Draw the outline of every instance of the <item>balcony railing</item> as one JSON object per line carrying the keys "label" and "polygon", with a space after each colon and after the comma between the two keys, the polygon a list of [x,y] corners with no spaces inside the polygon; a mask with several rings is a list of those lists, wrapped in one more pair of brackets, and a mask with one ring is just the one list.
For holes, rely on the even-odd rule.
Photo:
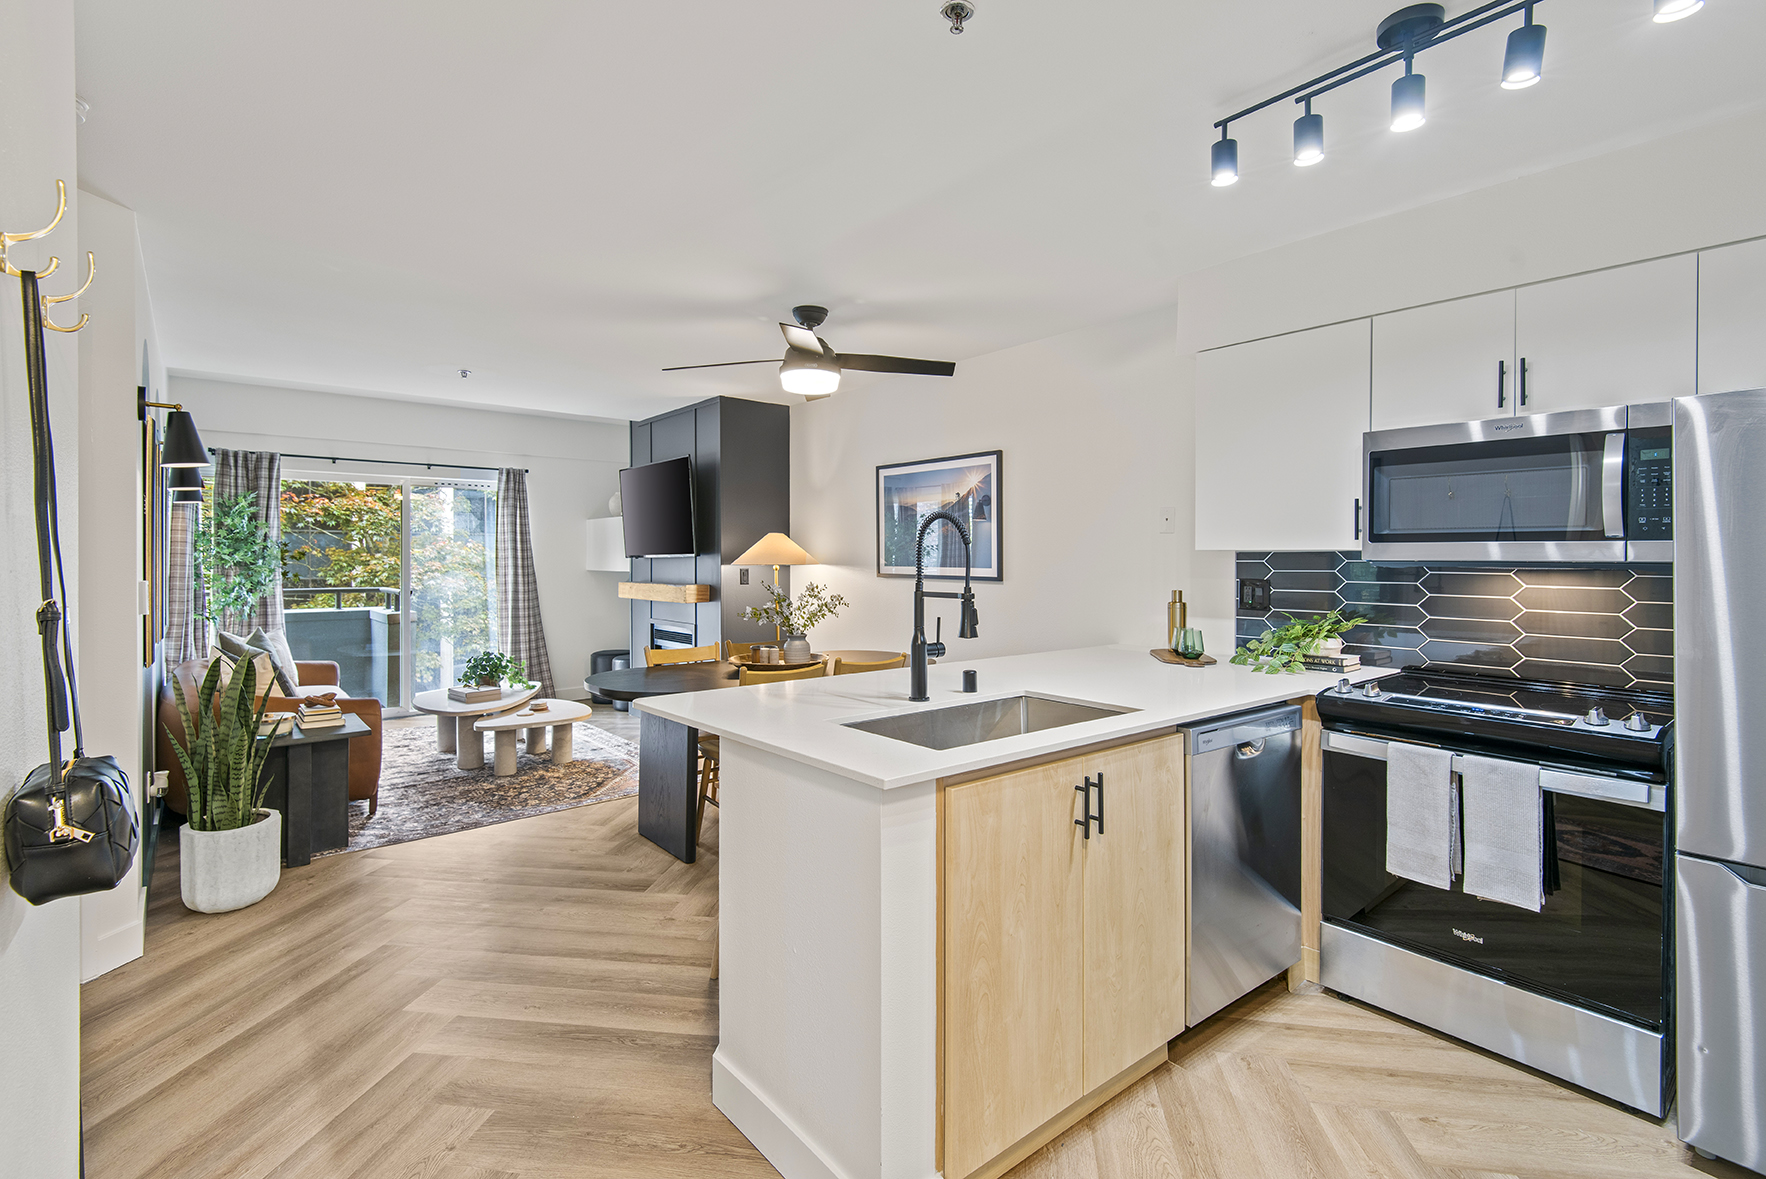
{"label": "balcony railing", "polygon": [[309,600],[309,609],[313,598],[331,597],[333,608],[343,608],[345,595],[380,596],[380,607],[397,614],[400,610],[400,589],[396,587],[370,586],[291,586],[285,585],[282,592],[285,600],[298,596]]}

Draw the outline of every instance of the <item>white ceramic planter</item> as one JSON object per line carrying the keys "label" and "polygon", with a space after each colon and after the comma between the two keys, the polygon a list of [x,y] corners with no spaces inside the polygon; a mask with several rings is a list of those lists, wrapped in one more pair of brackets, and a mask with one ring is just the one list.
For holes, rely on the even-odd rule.
{"label": "white ceramic planter", "polygon": [[810,659],[812,654],[810,646],[805,635],[786,635],[781,656],[785,662],[806,662]]}
{"label": "white ceramic planter", "polygon": [[1322,641],[1317,648],[1317,654],[1328,656],[1336,656],[1341,655],[1344,644],[1343,639],[1339,636]]}
{"label": "white ceramic planter", "polygon": [[259,820],[245,827],[222,831],[195,831],[187,825],[180,830],[180,864],[182,900],[186,907],[196,912],[219,913],[246,907],[264,898],[277,886],[281,869],[282,815],[276,810],[258,809]]}

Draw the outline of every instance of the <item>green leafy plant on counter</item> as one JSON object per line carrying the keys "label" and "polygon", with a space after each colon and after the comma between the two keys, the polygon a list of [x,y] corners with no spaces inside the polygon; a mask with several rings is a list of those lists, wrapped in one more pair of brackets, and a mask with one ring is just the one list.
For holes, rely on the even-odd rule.
{"label": "green leafy plant on counter", "polygon": [[743,608],[740,616],[746,620],[779,627],[785,635],[804,635],[821,622],[836,616],[848,604],[840,594],[828,594],[824,586],[811,582],[794,600],[776,585],[763,586],[769,598],[769,602],[761,606]]}
{"label": "green leafy plant on counter", "polygon": [[1339,607],[1324,615],[1310,620],[1300,620],[1290,614],[1285,625],[1271,629],[1237,649],[1230,659],[1231,664],[1251,667],[1266,674],[1295,673],[1304,670],[1304,657],[1317,653],[1322,644],[1345,633],[1366,620],[1358,616],[1344,614]]}
{"label": "green leafy plant on counter", "polygon": [[524,662],[501,653],[485,651],[470,658],[465,664],[461,674],[461,682],[469,685],[501,683],[506,680],[511,687],[521,688],[531,685],[527,682]]}

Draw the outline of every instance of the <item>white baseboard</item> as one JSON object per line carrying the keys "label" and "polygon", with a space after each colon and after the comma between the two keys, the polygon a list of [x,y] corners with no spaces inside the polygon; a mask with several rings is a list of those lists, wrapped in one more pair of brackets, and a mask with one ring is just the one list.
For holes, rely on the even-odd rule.
{"label": "white baseboard", "polygon": [[720,1047],[712,1059],[712,1102],[786,1179],[852,1179],[839,1170],[733,1066],[724,1058]]}

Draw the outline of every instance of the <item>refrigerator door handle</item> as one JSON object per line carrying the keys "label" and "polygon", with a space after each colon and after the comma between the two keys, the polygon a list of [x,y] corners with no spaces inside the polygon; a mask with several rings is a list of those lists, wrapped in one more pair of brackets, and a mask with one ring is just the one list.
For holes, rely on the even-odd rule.
{"label": "refrigerator door handle", "polygon": [[1719,865],[1731,873],[1747,887],[1759,891],[1766,892],[1766,869],[1725,862]]}
{"label": "refrigerator door handle", "polygon": [[1602,499],[1605,536],[1609,538],[1623,538],[1625,534],[1623,495],[1626,436],[1625,432],[1614,432],[1606,434],[1602,468]]}

